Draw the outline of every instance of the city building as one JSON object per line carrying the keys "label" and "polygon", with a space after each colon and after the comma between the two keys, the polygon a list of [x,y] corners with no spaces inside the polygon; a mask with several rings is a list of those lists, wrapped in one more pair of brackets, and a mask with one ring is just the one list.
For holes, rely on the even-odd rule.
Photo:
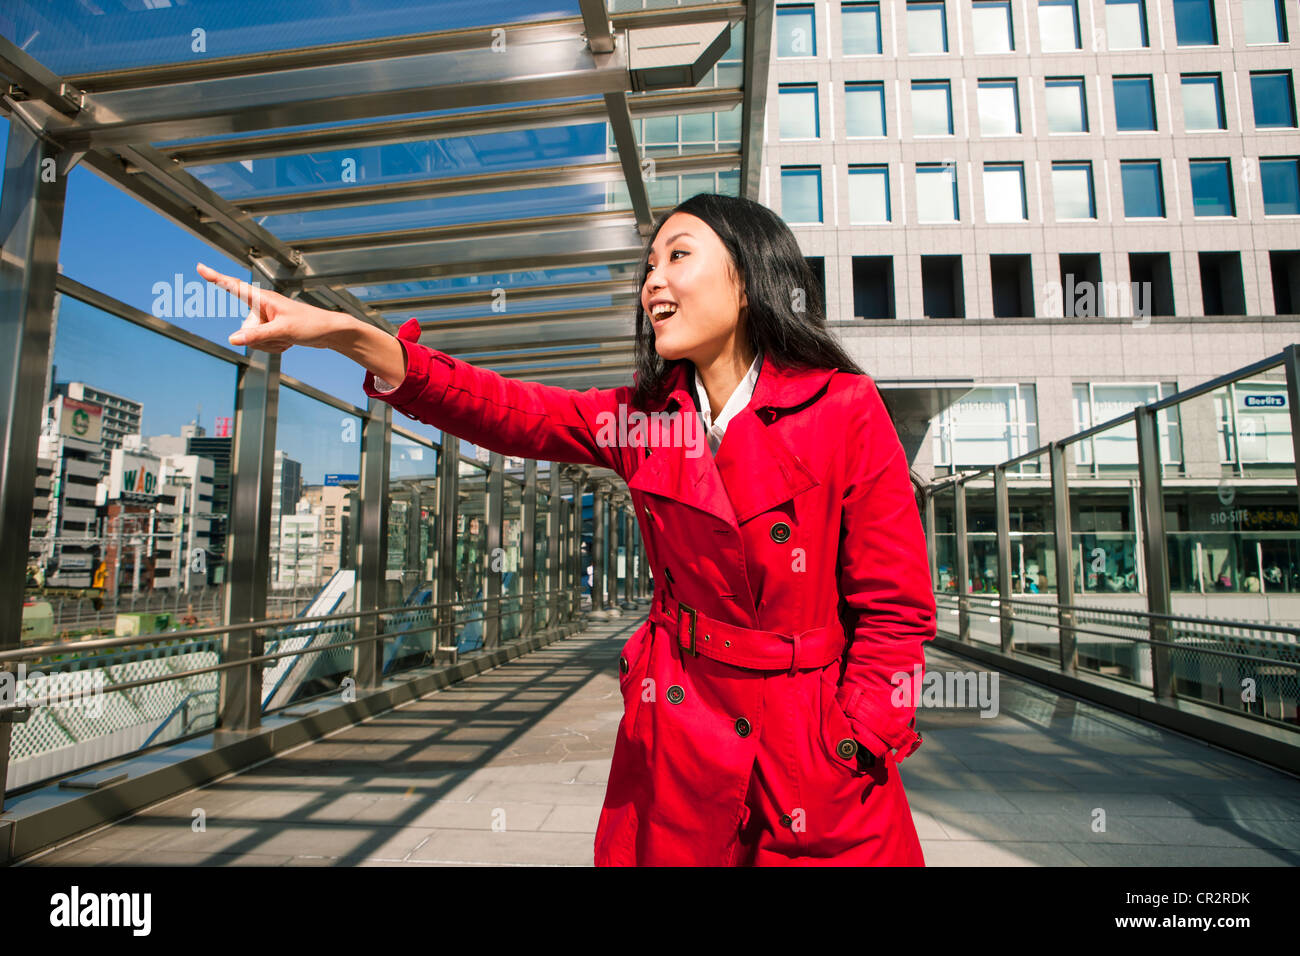
{"label": "city building", "polygon": [[80,381],[71,381],[54,384],[54,395],[64,395],[74,400],[92,404],[102,408],[101,425],[101,456],[99,460],[101,477],[107,474],[109,462],[108,455],[114,449],[122,447],[123,436],[140,433],[144,405],[129,398],[112,393]]}
{"label": "city building", "polygon": [[354,511],[353,505],[356,495],[356,484],[336,484],[304,485],[301,501],[306,503],[308,512],[321,517],[321,532],[320,543],[321,551],[320,566],[322,578],[326,580],[341,568],[352,567],[352,562],[349,550],[354,544],[351,522]]}
{"label": "city building", "polygon": [[29,539],[29,565],[39,570],[38,577],[49,587],[90,588],[99,556],[97,506],[102,503],[100,489],[103,409],[97,404],[58,394],[45,404],[42,431],[39,441],[33,527]]}
{"label": "city building", "polygon": [[[927,479],[1002,462],[1269,355],[1300,338],[1300,141],[1294,95],[1294,4],[1203,0],[886,0],[776,4],[760,200],[783,215],[824,287],[829,322],[860,366],[875,378],[893,414],[913,468]],[[1297,516],[1285,389],[1279,371],[1213,395],[1193,410],[1160,414],[1174,591],[1300,589],[1300,556],[1290,541]],[[1136,436],[1129,431],[1097,438],[1070,464],[1078,590],[1140,591]],[[1046,459],[1035,457],[1010,470],[1020,489],[1014,527],[1033,553],[1033,531],[1049,527]],[[1031,591],[1056,579],[1048,550],[1015,558],[1018,589]],[[970,499],[972,541],[994,550],[991,487],[987,500]],[[937,575],[953,574],[942,502],[937,515]],[[982,589],[992,563],[973,560],[971,588]]]}

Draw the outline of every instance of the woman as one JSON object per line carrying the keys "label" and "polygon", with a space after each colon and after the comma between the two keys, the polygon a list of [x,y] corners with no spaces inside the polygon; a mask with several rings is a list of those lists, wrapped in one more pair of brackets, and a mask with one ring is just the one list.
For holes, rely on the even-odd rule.
{"label": "woman", "polygon": [[207,270],[202,275],[249,300],[253,311],[230,342],[275,352],[297,343],[335,349],[368,369],[363,388],[407,415],[506,455],[605,466],[627,479],[656,586],[652,611],[622,648],[619,679],[625,705],[595,840],[596,864],[925,864],[896,765],[920,744],[913,718],[924,665],[923,643],[935,634],[935,607],[919,515],[902,446],[878,390],[827,331],[821,294],[790,230],[774,213],[750,200],[700,193],[659,220],[640,263],[635,386],[577,391],[508,379],[418,344],[419,323],[410,319],[395,338],[351,318],[263,292]]}

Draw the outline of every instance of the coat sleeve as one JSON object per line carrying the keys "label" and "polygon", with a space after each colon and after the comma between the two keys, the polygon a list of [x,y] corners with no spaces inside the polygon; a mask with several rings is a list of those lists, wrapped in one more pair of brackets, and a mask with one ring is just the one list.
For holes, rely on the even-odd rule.
{"label": "coat sleeve", "polygon": [[914,730],[916,701],[924,671],[924,642],[935,637],[937,617],[924,535],[910,479],[906,455],[874,382],[864,375],[846,448],[848,474],[843,501],[837,572],[841,599],[847,607],[846,624],[849,639],[843,677],[837,696],[860,742],[879,759],[896,747],[896,760],[902,760],[922,742]]}
{"label": "coat sleeve", "polygon": [[630,399],[630,388],[578,391],[512,379],[473,365],[418,343],[420,323],[410,318],[396,334],[406,355],[406,376],[394,389],[367,370],[362,385],[366,394],[386,402],[406,416],[507,456],[602,466],[624,475],[617,439],[618,407]]}

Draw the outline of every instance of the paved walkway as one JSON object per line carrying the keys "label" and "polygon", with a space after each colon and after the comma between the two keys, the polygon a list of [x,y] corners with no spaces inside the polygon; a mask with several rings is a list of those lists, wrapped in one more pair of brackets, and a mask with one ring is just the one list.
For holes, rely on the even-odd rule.
{"label": "paved walkway", "polygon": [[[426,865],[431,864],[592,865],[592,844],[622,705],[616,674],[617,653],[640,619],[626,617],[591,629],[246,771],[184,794],[27,861],[27,865]],[[900,766],[928,865],[1297,865],[1300,861],[1300,780],[1196,742],[1002,674],[998,716],[984,719],[976,710],[922,708],[917,721],[926,743]],[[931,648],[929,670],[974,671],[971,663]],[[206,826],[194,831],[200,810]]]}

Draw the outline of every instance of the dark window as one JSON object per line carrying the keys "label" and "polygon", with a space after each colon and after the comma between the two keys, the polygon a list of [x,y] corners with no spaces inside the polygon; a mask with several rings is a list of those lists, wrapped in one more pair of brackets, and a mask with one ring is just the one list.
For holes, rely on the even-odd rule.
{"label": "dark window", "polygon": [[923,295],[923,309],[926,318],[965,318],[962,262],[960,256],[954,255],[921,256]]}
{"label": "dark window", "polygon": [[856,318],[871,319],[894,319],[896,315],[893,261],[891,256],[856,256],[852,258],[854,298],[854,314]]}
{"label": "dark window", "polygon": [[1200,252],[1198,256],[1200,271],[1204,315],[1246,315],[1245,296],[1240,252]]}
{"label": "dark window", "polygon": [[1030,255],[990,255],[990,261],[994,317],[1028,317],[1034,315],[1031,263]]}
{"label": "dark window", "polygon": [[1151,76],[1117,76],[1113,78],[1116,129],[1120,131],[1153,131],[1157,129],[1153,90],[1153,81]]}
{"label": "dark window", "polygon": [[1060,279],[1065,317],[1091,317],[1105,314],[1100,255],[1087,253],[1067,254],[1059,255]]}
{"label": "dark window", "polygon": [[1171,316],[1176,315],[1174,299],[1171,262],[1169,253],[1129,253],[1131,298],[1136,314]]}

